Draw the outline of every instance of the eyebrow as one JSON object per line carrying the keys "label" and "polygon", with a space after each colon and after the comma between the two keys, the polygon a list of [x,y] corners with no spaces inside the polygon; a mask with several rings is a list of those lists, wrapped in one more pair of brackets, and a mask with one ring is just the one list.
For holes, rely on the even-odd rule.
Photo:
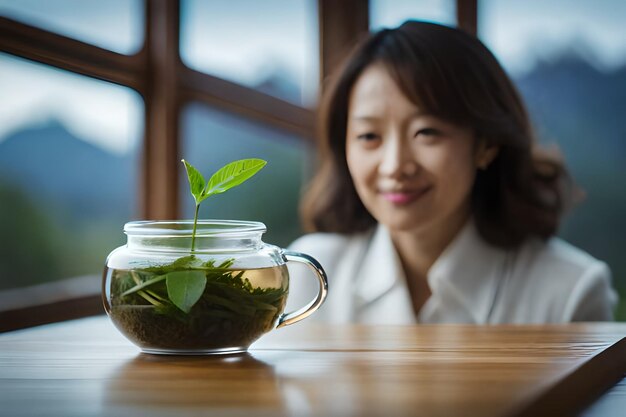
{"label": "eyebrow", "polygon": [[350,118],[353,120],[366,121],[374,121],[379,119],[379,117],[373,116],[360,116],[358,115]]}

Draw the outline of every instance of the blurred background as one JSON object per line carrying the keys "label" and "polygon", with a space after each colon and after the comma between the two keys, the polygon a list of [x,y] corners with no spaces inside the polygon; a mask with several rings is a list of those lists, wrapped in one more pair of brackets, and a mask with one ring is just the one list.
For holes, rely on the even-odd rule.
{"label": "blurred background", "polygon": [[[315,166],[314,115],[321,82],[350,43],[363,31],[396,26],[407,19],[429,20],[474,31],[504,65],[525,98],[542,143],[561,148],[575,179],[586,192],[586,200],[565,219],[560,236],[610,264],[622,301],[626,298],[626,117],[626,2],[619,0],[527,0],[523,2],[512,0],[351,0],[342,3],[325,0],[177,0],[0,0],[0,290],[18,291],[34,285],[84,277],[97,288],[105,256],[124,242],[123,223],[142,218],[192,218],[193,203],[180,159],[186,158],[207,176],[228,161],[257,156],[269,162],[263,173],[231,192],[208,199],[201,208],[201,217],[259,220],[269,226],[265,241],[284,246],[301,234],[297,209],[299,197]],[[626,320],[626,304],[621,302],[616,316]]]}

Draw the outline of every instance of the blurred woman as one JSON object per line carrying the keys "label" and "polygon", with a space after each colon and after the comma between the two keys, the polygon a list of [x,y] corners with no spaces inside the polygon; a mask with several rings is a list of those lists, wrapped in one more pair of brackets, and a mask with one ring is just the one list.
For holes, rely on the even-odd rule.
{"label": "blurred woman", "polygon": [[537,149],[526,110],[517,91],[491,52],[478,39],[462,31],[431,23],[408,21],[396,29],[385,29],[360,42],[327,87],[321,108],[321,166],[302,204],[305,224],[311,232],[294,242],[290,248],[311,254],[319,260],[329,275],[329,296],[316,318],[331,323],[355,322],[396,324],[452,322],[475,323],[536,323],[611,320],[616,298],[607,264],[555,237],[560,218],[572,200],[573,189],[562,162]]}

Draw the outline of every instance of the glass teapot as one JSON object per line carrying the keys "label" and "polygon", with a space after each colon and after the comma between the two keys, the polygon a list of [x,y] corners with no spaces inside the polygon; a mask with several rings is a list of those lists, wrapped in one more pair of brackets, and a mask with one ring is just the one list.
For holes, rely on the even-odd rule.
{"label": "glass teapot", "polygon": [[[310,256],[290,251],[262,242],[261,238],[266,229],[264,223],[245,221],[203,220],[197,222],[195,240],[192,244],[193,221],[139,221],[127,223],[124,227],[128,243],[112,251],[106,261],[103,279],[103,300],[106,312],[116,327],[131,341],[147,353],[164,354],[203,354],[243,352],[261,336],[270,330],[295,323],[314,313],[325,300],[328,288],[326,275],[319,263]],[[319,283],[318,295],[307,305],[294,312],[283,313],[290,287],[287,261],[303,262],[314,271]]]}

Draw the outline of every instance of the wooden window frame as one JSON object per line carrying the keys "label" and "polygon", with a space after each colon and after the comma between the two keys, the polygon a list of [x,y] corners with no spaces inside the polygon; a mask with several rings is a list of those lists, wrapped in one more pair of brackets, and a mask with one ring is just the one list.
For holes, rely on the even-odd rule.
{"label": "wooden window frame", "polygon": [[[174,219],[179,217],[178,179],[180,154],[180,131],[179,120],[182,108],[191,101],[197,101],[295,134],[305,140],[314,141],[315,110],[298,106],[258,91],[187,67],[181,60],[179,48],[180,0],[145,0],[145,23],[144,44],[138,52],[132,55],[125,55],[0,16],[0,51],[82,75],[110,82],[133,89],[141,95],[145,104],[145,123],[140,181],[140,216],[146,219]],[[321,85],[352,44],[369,30],[369,0],[317,0],[319,31],[319,71]],[[0,331],[64,320],[101,313],[99,293],[94,290],[87,294],[67,295],[59,301],[58,294],[66,294],[63,283],[49,283],[46,288],[52,297],[48,300],[38,299],[37,305],[27,305],[32,298],[28,289],[22,290],[24,306],[0,312]],[[456,0],[458,25],[471,33],[476,33],[477,0]]]}

